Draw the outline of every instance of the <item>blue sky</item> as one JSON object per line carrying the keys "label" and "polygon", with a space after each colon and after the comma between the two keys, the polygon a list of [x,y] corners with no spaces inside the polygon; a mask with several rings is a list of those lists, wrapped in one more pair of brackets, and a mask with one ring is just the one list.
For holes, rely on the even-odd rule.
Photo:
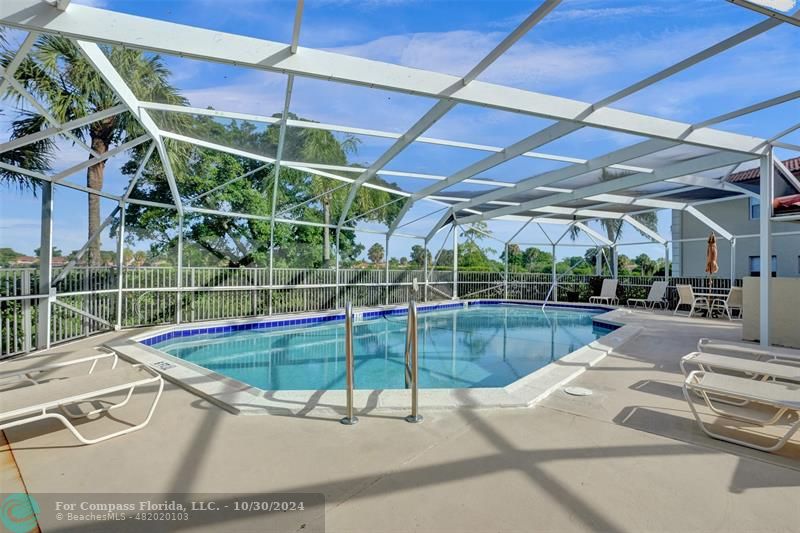
{"label": "blue sky", "polygon": [[[673,1],[669,0],[629,1],[566,0],[478,79],[593,102],[641,79],[761,20],[759,16],[722,0]],[[537,1],[307,0],[300,40],[301,46],[322,48],[367,58],[455,74],[464,74],[537,6]],[[798,28],[780,27],[617,103],[616,107],[692,123],[765,99],[798,89],[796,60],[800,44]],[[401,132],[411,125],[433,104],[430,99],[300,78],[296,80],[291,110],[301,116],[318,121]],[[109,9],[288,43],[296,4],[292,1],[231,0],[221,7],[219,1],[158,1],[74,0]],[[270,115],[281,110],[286,80],[280,75],[177,58],[166,57],[174,82],[193,105]],[[425,135],[505,147],[552,123],[543,119],[460,105],[428,131]],[[38,244],[38,200],[0,186],[0,247],[8,246],[30,254]],[[481,152],[416,144],[388,164],[388,169],[447,175],[484,156]],[[537,150],[561,155],[588,158],[642,140],[635,136],[586,128]],[[85,238],[85,194],[59,189],[56,198],[56,245],[65,250],[79,248]],[[800,103],[791,103],[719,125],[721,129],[767,137],[800,120]],[[515,181],[554,167],[552,163],[527,159],[502,164],[479,177]],[[390,144],[386,139],[364,138],[355,162],[369,164]],[[64,141],[56,171],[84,159],[84,154]],[[123,158],[111,162],[105,189],[118,194],[126,184],[117,169]],[[492,229],[501,239],[510,236],[520,225],[493,222]],[[403,178],[394,180],[405,190],[415,190],[431,182]],[[435,215],[405,229],[421,235],[436,219]],[[660,216],[659,232],[669,234],[669,215]],[[391,255],[406,254],[411,242],[401,241]],[[538,230],[529,231],[523,241],[543,242]],[[437,209],[420,205],[407,220]],[[632,248],[631,252],[661,253],[657,247]],[[627,241],[643,240],[634,230],[626,231]],[[367,246],[380,237],[361,234]],[[83,173],[70,178],[79,184],[85,180]],[[104,212],[113,208],[113,202],[105,202]],[[788,142],[800,142],[797,132]],[[104,249],[114,242],[104,237]],[[5,105],[5,118],[12,111]]]}

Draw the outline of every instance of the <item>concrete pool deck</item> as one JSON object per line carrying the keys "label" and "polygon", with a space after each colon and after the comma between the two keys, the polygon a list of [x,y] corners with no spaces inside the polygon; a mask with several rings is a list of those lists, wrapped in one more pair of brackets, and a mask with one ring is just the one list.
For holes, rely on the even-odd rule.
{"label": "concrete pool deck", "polygon": [[[59,424],[47,422],[6,431],[24,486],[30,493],[45,492],[228,492],[234,494],[261,494],[277,492],[324,492],[327,531],[401,532],[414,531],[797,531],[800,518],[800,439],[796,435],[779,454],[768,454],[706,438],[694,423],[680,391],[679,357],[693,350],[699,337],[739,339],[741,324],[722,320],[690,319],[652,312],[633,312],[624,321],[643,330],[570,382],[595,391],[590,397],[572,397],[558,390],[531,408],[437,410],[426,412],[424,424],[406,424],[399,413],[362,412],[360,425],[342,426],[336,415],[322,416],[312,410],[291,416],[238,417],[170,383],[149,426],[143,430],[93,446],[81,446]],[[81,428],[92,435],[138,417],[150,398],[143,392],[112,417],[86,423]],[[81,350],[127,334],[119,331],[53,349],[53,353]],[[3,469],[3,487],[11,487],[13,482]],[[224,530],[224,524],[213,524],[208,531]]]}

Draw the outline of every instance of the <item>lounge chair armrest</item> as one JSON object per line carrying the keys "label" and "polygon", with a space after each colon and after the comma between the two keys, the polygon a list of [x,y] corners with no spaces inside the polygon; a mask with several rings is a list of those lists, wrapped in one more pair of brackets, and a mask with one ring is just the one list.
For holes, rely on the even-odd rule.
{"label": "lounge chair armrest", "polygon": [[119,360],[116,352],[110,351],[88,356],[80,357],[72,360],[46,364],[37,367],[7,372],[2,372],[2,366],[0,366],[0,380],[2,380],[24,376],[29,377],[29,375],[87,363],[91,363],[89,373],[93,372],[96,366],[98,361],[108,358],[112,359],[111,369],[115,369]]}

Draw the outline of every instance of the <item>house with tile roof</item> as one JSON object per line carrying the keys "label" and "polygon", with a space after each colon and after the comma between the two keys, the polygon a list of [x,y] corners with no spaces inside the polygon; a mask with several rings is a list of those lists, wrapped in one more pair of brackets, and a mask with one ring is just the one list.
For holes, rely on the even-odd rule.
{"label": "house with tile roof", "polygon": [[[696,206],[701,212],[736,237],[733,241],[718,238],[719,260],[719,271],[716,276],[740,278],[760,274],[762,262],[759,253],[759,225],[760,205],[757,197],[760,183],[760,167],[756,167],[732,173],[720,180],[757,195],[746,198],[735,196]],[[800,157],[783,161],[783,166],[795,179],[791,180],[776,167],[775,192],[776,200],[773,204],[777,214],[786,215],[788,222],[775,221],[772,226],[773,238],[773,253],[769,267],[773,275],[784,277],[800,277],[800,224],[796,219],[800,209],[800,195],[797,187],[800,182]],[[672,276],[705,276],[705,248],[710,229],[689,213],[676,210],[672,212]]]}

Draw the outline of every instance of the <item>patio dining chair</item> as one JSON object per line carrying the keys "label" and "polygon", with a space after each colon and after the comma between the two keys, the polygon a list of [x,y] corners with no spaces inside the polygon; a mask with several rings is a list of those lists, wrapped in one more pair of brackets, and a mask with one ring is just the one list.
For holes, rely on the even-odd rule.
{"label": "patio dining chair", "polygon": [[676,289],[679,297],[679,301],[674,311],[673,315],[677,315],[681,306],[689,306],[690,308],[687,316],[690,317],[694,315],[695,311],[702,310],[709,311],[711,303],[709,301],[706,297],[697,297],[691,285],[676,285]]}
{"label": "patio dining chair", "polygon": [[655,308],[656,305],[666,308],[666,300],[665,298],[668,285],[666,281],[654,281],[646,298],[630,298],[626,301],[628,305],[634,307],[641,305],[646,308]]}
{"label": "patio dining chair", "polygon": [[711,303],[711,309],[714,310],[719,309],[727,316],[729,320],[733,320],[732,311],[737,311],[737,318],[742,319],[743,303],[743,292],[741,287],[732,287],[729,292],[726,298],[714,299]]}
{"label": "patio dining chair", "polygon": [[619,301],[616,295],[618,283],[618,279],[604,279],[602,285],[600,295],[590,297],[590,303],[606,303],[612,305],[617,305]]}

